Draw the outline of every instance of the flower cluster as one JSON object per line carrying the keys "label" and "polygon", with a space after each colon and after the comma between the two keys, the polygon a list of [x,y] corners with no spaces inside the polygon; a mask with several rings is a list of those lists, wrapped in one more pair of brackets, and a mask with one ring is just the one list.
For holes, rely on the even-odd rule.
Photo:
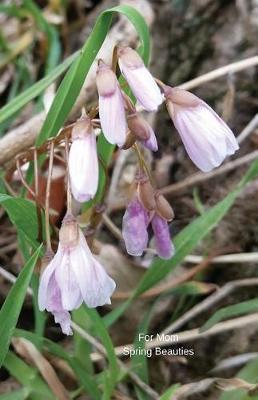
{"label": "flower cluster", "polygon": [[[207,172],[220,165],[227,155],[232,155],[238,148],[238,144],[230,129],[206,103],[191,93],[178,88],[172,88],[153,78],[136,51],[128,47],[119,47],[117,51],[118,63],[120,71],[140,106],[148,112],[156,111],[165,100],[168,111],[189,156],[200,170]],[[68,164],[72,196],[79,202],[84,202],[94,198],[98,188],[99,170],[94,123],[100,126],[107,141],[124,149],[132,147],[136,141],[152,151],[158,151],[157,138],[152,128],[137,112],[135,105],[122,89],[115,73],[110,66],[99,60],[96,76],[96,82],[99,99],[98,104],[99,121],[84,114],[73,126]],[[39,306],[41,310],[45,309],[53,313],[56,322],[60,324],[64,333],[71,334],[70,311],[79,307],[83,301],[91,308],[110,303],[110,298],[115,288],[115,284],[92,254],[78,225],[69,209],[59,233],[60,241],[56,255],[49,260],[41,276],[39,291]],[[173,210],[163,195],[153,189],[141,166],[133,198],[129,203],[123,218],[122,232],[128,254],[140,257],[148,244],[148,232],[151,228],[154,235],[157,254],[166,260],[173,256],[174,250],[170,237],[168,223],[174,216]]]}
{"label": "flower cluster", "polygon": [[82,232],[73,216],[68,214],[64,219],[59,234],[59,245],[55,255],[48,263],[46,267],[42,272],[39,289],[38,301],[41,312],[46,309],[54,315],[55,322],[60,324],[63,332],[68,335],[72,334],[70,316],[69,311],[79,308],[84,300],[87,306],[91,308],[111,303],[110,298],[115,288],[115,283],[107,274],[102,266],[92,254]]}
{"label": "flower cluster", "polygon": [[168,259],[172,257],[174,253],[174,248],[169,235],[168,221],[172,221],[174,214],[173,210],[163,195],[157,191],[155,192],[148,178],[141,173],[137,180],[136,189],[123,217],[122,232],[127,251],[130,255],[137,256],[141,256],[143,252],[146,248],[148,243],[148,227],[151,225],[154,234],[156,251],[161,258]]}

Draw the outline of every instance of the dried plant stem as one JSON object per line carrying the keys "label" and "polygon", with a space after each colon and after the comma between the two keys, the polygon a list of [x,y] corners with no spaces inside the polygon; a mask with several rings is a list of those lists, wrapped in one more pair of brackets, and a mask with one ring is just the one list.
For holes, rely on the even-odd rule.
{"label": "dried plant stem", "polygon": [[36,197],[35,193],[28,184],[24,178],[21,168],[19,156],[16,160],[16,167],[21,181],[23,185],[26,189],[32,196],[35,200]]}
{"label": "dried plant stem", "polygon": [[235,73],[254,66],[258,65],[258,56],[254,56],[237,62],[232,63],[227,65],[213,70],[196,78],[184,83],[178,86],[180,87],[180,88],[188,90],[194,88],[203,84],[210,81],[214,80],[230,73]]}
{"label": "dried plant stem", "polygon": [[184,314],[178,319],[173,323],[161,332],[167,334],[175,331],[187,322],[202,312],[208,309],[221,300],[227,296],[233,291],[238,288],[243,287],[258,286],[258,278],[250,278],[246,279],[238,280],[229,282],[222,287],[217,291],[195,306]]}
{"label": "dried plant stem", "polygon": [[45,220],[46,238],[46,242],[47,252],[52,252],[51,240],[50,233],[50,227],[49,208],[49,204],[51,188],[51,183],[53,166],[54,152],[54,141],[52,141],[50,145],[49,162],[48,176],[46,189],[45,208]]}
{"label": "dried plant stem", "polygon": [[236,168],[248,163],[258,158],[258,149],[248,154],[233,161],[231,161],[212,171],[213,172],[205,173],[199,172],[194,174],[180,182],[167,186],[159,191],[163,194],[176,194],[192,186],[206,181],[222,174],[236,169]]}
{"label": "dried plant stem", "polygon": [[[200,264],[187,271],[179,276],[168,281],[164,283],[150,289],[140,295],[140,298],[148,298],[155,297],[162,293],[175,287],[187,281],[188,281],[198,273],[210,266],[212,258],[215,256],[215,252],[214,254],[202,260]],[[131,291],[126,291],[122,292],[116,291],[112,297],[120,300],[129,298],[133,295]]]}
{"label": "dried plant stem", "polygon": [[67,213],[70,214],[71,214],[72,210],[72,205],[71,188],[70,183],[69,164],[69,139],[67,135],[65,138],[65,146],[66,164],[67,183]]}
{"label": "dried plant stem", "polygon": [[38,167],[37,150],[35,147],[34,152],[34,172],[35,192],[36,208],[38,227],[38,236],[37,238],[39,243],[43,242],[42,241],[42,226],[41,209],[40,205],[38,201],[39,189],[39,184]]}

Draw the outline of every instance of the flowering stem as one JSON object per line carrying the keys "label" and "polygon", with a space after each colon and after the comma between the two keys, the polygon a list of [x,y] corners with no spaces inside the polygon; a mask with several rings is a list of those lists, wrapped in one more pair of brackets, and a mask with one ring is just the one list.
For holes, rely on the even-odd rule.
{"label": "flowering stem", "polygon": [[52,252],[51,240],[50,233],[50,229],[49,208],[49,203],[51,187],[51,181],[53,168],[54,148],[54,141],[52,141],[50,145],[49,162],[49,166],[47,184],[46,188],[45,209],[45,222],[46,238],[47,252]]}
{"label": "flowering stem", "polygon": [[115,74],[116,72],[118,59],[117,50],[118,50],[117,46],[114,46],[113,50],[112,59],[112,69]]}
{"label": "flowering stem", "polygon": [[37,150],[38,149],[34,148],[33,156],[34,162],[34,171],[35,191],[35,195],[36,207],[38,226],[38,240],[40,244],[42,241],[42,225],[41,212],[41,208],[38,199],[39,192],[38,167]]}
{"label": "flowering stem", "polygon": [[25,180],[21,169],[20,161],[19,156],[16,160],[16,167],[20,178],[22,183],[27,190],[32,196],[35,200],[35,196],[36,197],[34,192]]}
{"label": "flowering stem", "polygon": [[131,147],[133,147],[137,154],[140,166],[140,168],[146,172],[150,181],[151,183],[152,181],[152,177],[148,167],[143,156],[142,155],[139,148],[137,144],[136,143]]}
{"label": "flowering stem", "polygon": [[65,138],[65,146],[66,164],[67,183],[67,214],[71,214],[72,210],[71,204],[72,202],[71,192],[70,185],[69,165],[69,139],[67,135]]}

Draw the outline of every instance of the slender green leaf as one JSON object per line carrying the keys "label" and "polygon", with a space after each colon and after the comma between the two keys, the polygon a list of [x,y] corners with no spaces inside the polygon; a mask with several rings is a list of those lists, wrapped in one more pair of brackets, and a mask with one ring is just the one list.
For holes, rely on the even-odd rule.
{"label": "slender green leaf", "polygon": [[29,389],[27,388],[22,388],[22,389],[10,392],[11,393],[8,393],[0,395],[0,400],[23,400],[27,399],[30,393]]}
{"label": "slender green leaf", "polygon": [[18,111],[28,103],[39,95],[65,71],[72,63],[76,58],[80,52],[76,52],[64,61],[54,69],[46,76],[17,96],[0,109],[0,124],[6,120],[14,115]]}
{"label": "slender green leaf", "polygon": [[[247,382],[254,383],[258,383],[258,358],[249,363],[244,367],[240,370],[240,371],[236,376],[239,378],[246,380]],[[258,395],[252,396],[248,395],[245,390],[241,389],[236,389],[238,390],[233,390],[222,394],[219,399],[222,400],[258,400]]]}
{"label": "slender green leaf", "polygon": [[236,304],[221,308],[221,309],[216,312],[207,320],[205,324],[201,327],[200,332],[203,332],[209,329],[218,322],[225,319],[230,318],[241,315],[254,312],[258,310],[258,298],[257,298],[250,300],[246,301]]}
{"label": "slender green leaf", "polygon": [[90,309],[84,305],[85,312],[92,322],[92,327],[94,335],[98,337],[101,341],[106,350],[107,358],[109,362],[109,367],[108,371],[104,374],[104,399],[109,399],[113,391],[118,380],[119,372],[117,361],[113,344],[108,332],[101,318],[98,313],[95,309]]}
{"label": "slender green leaf", "polygon": [[25,199],[19,198],[15,198],[5,194],[0,193],[0,203],[6,211],[11,221],[18,231],[22,233],[26,239],[35,250],[38,247],[38,243],[36,239],[38,232],[36,209],[35,204],[31,201]]}
{"label": "slender green leaf", "polygon": [[1,339],[0,356],[0,366],[2,365],[7,353],[14,330],[17,323],[18,319],[23,303],[26,293],[28,287],[30,282],[34,267],[36,263],[41,249],[41,245],[36,252],[32,256],[26,264],[17,279],[6,299],[0,311],[0,335]]}
{"label": "slender green leaf", "polygon": [[81,384],[85,389],[86,393],[90,395],[92,399],[97,400],[101,399],[101,393],[97,386],[95,376],[87,372],[80,364],[77,359],[73,357],[59,345],[55,343],[50,340],[40,336],[34,333],[19,329],[15,329],[14,336],[23,337],[30,341],[41,351],[46,350],[57,357],[65,360],[69,365],[75,373],[79,380]]}
{"label": "slender green leaf", "polygon": [[30,391],[30,400],[54,400],[55,397],[48,387],[46,383],[42,380],[38,373],[36,369],[30,366],[23,361],[12,352],[10,351],[7,355],[4,362],[4,367],[8,370],[10,374],[14,377],[24,386]]}
{"label": "slender green leaf", "polygon": [[177,389],[179,389],[180,385],[178,384],[174,384],[161,395],[160,400],[171,400],[174,398],[172,397],[175,393],[176,394]]}

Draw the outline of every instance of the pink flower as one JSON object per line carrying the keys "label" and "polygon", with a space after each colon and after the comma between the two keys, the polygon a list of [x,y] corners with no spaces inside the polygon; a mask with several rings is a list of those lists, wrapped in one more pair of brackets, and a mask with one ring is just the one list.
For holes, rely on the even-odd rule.
{"label": "pink flower", "polygon": [[167,87],[164,89],[168,110],[176,128],[179,133],[189,156],[196,166],[204,172],[208,172],[220,165],[227,156],[234,154],[239,147],[234,135],[225,122],[203,101],[191,93],[178,88],[173,88]]}
{"label": "pink flower", "polygon": [[102,130],[108,142],[112,144],[116,144],[121,148],[125,142],[127,130],[123,96],[116,76],[109,66],[102,61],[100,61],[98,67],[96,80],[99,97],[99,113]]}
{"label": "pink flower", "polygon": [[148,70],[145,66],[141,58],[136,51],[128,47],[118,49],[119,65],[121,72],[127,81],[134,95],[142,106],[148,111],[156,111],[158,107],[163,101],[163,99],[160,90],[154,79]]}
{"label": "pink flower", "polygon": [[111,303],[110,298],[115,288],[115,283],[107,274],[102,266],[93,256],[84,237],[82,232],[72,216],[66,216],[59,233],[60,240],[57,252],[52,260],[43,271],[40,280],[38,301],[40,311],[45,309],[53,314],[57,323],[60,323],[63,333],[67,334],[72,334],[69,311],[79,308],[83,301],[88,307],[93,308]]}
{"label": "pink flower", "polygon": [[69,154],[69,170],[72,194],[77,201],[82,202],[87,201],[93,198],[97,192],[99,175],[98,157],[97,154],[96,139],[90,119],[88,117],[84,117],[78,120],[73,129],[72,134],[72,142]]}
{"label": "pink flower", "polygon": [[170,238],[170,235],[167,220],[161,217],[157,214],[156,213],[153,217],[151,222],[155,240],[155,246],[158,254],[160,258],[165,259],[169,259],[174,255],[175,251],[173,244]]}
{"label": "pink flower", "polygon": [[134,198],[129,204],[123,217],[122,228],[122,234],[124,239],[127,252],[131,255],[136,256],[141,256],[146,248],[148,241],[148,234],[147,230],[148,222],[148,213],[137,198]]}

